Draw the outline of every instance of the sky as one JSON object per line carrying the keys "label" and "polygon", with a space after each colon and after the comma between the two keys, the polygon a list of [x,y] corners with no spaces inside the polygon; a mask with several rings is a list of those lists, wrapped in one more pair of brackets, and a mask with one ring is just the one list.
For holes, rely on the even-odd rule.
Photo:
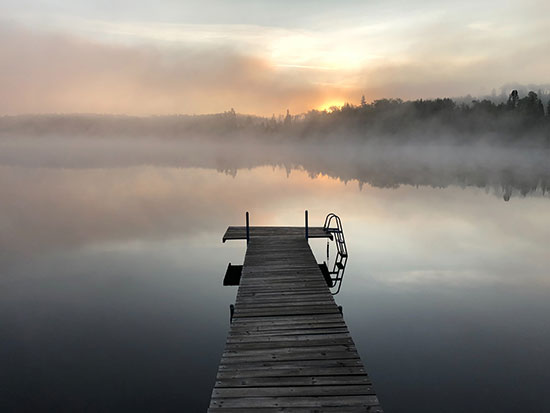
{"label": "sky", "polygon": [[95,113],[144,115],[217,113],[234,108],[237,112],[267,116],[283,113],[288,109],[295,114],[349,102],[358,104],[363,94],[368,101],[386,97],[408,99],[490,94],[511,83],[548,85],[550,61],[550,4],[547,0],[503,1],[357,1],[188,1],[160,0],[153,2],[122,0],[118,1],[0,0],[0,115],[36,113]]}

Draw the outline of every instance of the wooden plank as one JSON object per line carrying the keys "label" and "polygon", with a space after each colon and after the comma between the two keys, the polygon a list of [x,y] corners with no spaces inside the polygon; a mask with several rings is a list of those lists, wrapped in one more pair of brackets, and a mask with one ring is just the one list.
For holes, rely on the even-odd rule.
{"label": "wooden plank", "polygon": [[356,406],[367,407],[380,405],[375,395],[349,395],[345,397],[341,396],[293,397],[252,397],[230,398],[213,398],[211,402],[211,407],[232,407],[236,408],[257,407],[343,407]]}
{"label": "wooden plank", "polygon": [[238,364],[242,365],[254,362],[281,361],[315,360],[350,359],[360,359],[355,351],[347,350],[333,351],[308,349],[308,350],[301,352],[293,351],[295,352],[278,352],[271,350],[262,351],[255,354],[240,355],[231,354],[222,356],[221,364]]}
{"label": "wooden plank", "polygon": [[252,304],[267,306],[273,304],[278,306],[285,305],[293,305],[307,303],[308,305],[317,304],[324,304],[331,303],[331,305],[333,301],[331,298],[323,296],[303,296],[299,298],[287,297],[278,297],[280,298],[272,297],[263,298],[249,297],[239,297],[239,301],[241,305]]}
{"label": "wooden plank", "polygon": [[267,326],[311,323],[319,325],[325,323],[334,323],[339,322],[343,323],[343,318],[339,312],[334,314],[320,314],[306,315],[284,316],[266,316],[261,319],[257,319],[235,318],[232,325],[238,326],[243,325],[251,326],[256,325]]}
{"label": "wooden plank", "polygon": [[300,386],[312,386],[317,385],[332,386],[353,384],[354,385],[371,385],[369,377],[365,374],[360,375],[346,375],[324,376],[319,376],[311,375],[307,376],[275,377],[258,377],[236,378],[219,378],[216,382],[216,388],[263,387],[277,387]]}
{"label": "wooden plank", "polygon": [[[306,302],[289,304],[286,303],[274,305],[264,305],[260,302],[255,304],[256,303],[240,303],[238,300],[239,307],[235,310],[244,311],[252,311],[250,310],[266,311],[268,312],[274,310],[286,309],[288,311],[304,309],[315,310],[324,310],[326,309],[331,310],[330,313],[340,314],[340,312],[336,305],[332,302],[327,301],[327,302],[319,304]],[[311,314],[324,314],[319,312],[315,312]]]}
{"label": "wooden plank", "polygon": [[[230,331],[239,331],[244,329],[254,331],[254,330],[258,331],[269,330],[307,328],[319,328],[342,327],[346,326],[342,320],[334,319],[319,319],[315,320],[313,319],[295,320],[284,323],[280,321],[273,320],[264,324],[261,323],[262,319],[246,318],[240,317],[242,318],[235,319],[235,323],[234,328]],[[336,315],[340,315],[339,313],[337,314],[322,314],[327,316]]]}
{"label": "wooden plank", "polygon": [[273,350],[281,348],[290,349],[296,349],[306,347],[311,348],[315,347],[342,346],[340,345],[349,346],[353,345],[353,341],[349,335],[332,338],[316,338],[316,336],[309,336],[308,339],[295,340],[291,340],[292,337],[286,336],[282,337],[282,339],[278,339],[275,337],[268,337],[272,340],[255,341],[228,341],[226,345],[226,352],[234,351],[239,352],[247,350]]}
{"label": "wooden plank", "polygon": [[346,358],[350,357],[354,358],[358,357],[354,346],[346,344],[335,344],[327,343],[327,345],[311,346],[302,346],[290,347],[282,345],[278,343],[269,343],[273,346],[266,349],[253,349],[225,350],[222,355],[222,358],[227,358],[250,357],[251,359],[255,357],[265,357],[269,360],[281,355],[293,355],[300,356],[304,359],[313,359],[316,355],[322,358],[325,355],[331,353],[346,354]]}
{"label": "wooden plank", "polygon": [[[308,375],[334,375],[334,369],[357,369],[362,373],[366,373],[361,361],[359,358],[353,359],[320,359],[314,360],[274,361],[275,360],[263,361],[251,361],[244,364],[238,364],[232,363],[226,364],[222,358],[218,371],[220,373],[230,373],[234,374],[241,373],[246,376],[250,372],[262,372],[264,377],[270,377],[279,372],[284,371],[295,371],[299,376],[298,372],[302,372],[309,371]],[[348,373],[352,375],[357,373]]]}
{"label": "wooden plank", "polygon": [[349,337],[349,332],[346,327],[337,326],[337,327],[328,328],[306,329],[293,329],[265,331],[235,330],[231,331],[228,336],[227,342],[257,341],[260,340],[262,341],[277,337],[276,338],[302,336],[310,336],[308,337],[333,334],[342,334],[346,333]]}
{"label": "wooden plank", "polygon": [[265,343],[269,342],[273,343],[278,342],[283,342],[287,345],[291,346],[295,344],[317,341],[321,341],[326,343],[336,340],[344,341],[344,339],[351,339],[350,333],[344,330],[335,331],[316,333],[291,333],[285,332],[281,334],[277,332],[273,334],[232,334],[228,335],[227,344]]}
{"label": "wooden plank", "polygon": [[381,413],[383,412],[380,406],[371,406],[367,407],[355,406],[357,407],[349,406],[341,406],[333,407],[323,406],[322,409],[318,408],[304,407],[266,407],[244,408],[230,408],[226,407],[220,408],[209,408],[207,413],[366,413],[364,412],[373,413]]}
{"label": "wooden plank", "polygon": [[277,380],[282,380],[287,377],[297,378],[302,376],[319,378],[328,377],[335,377],[339,375],[343,375],[347,376],[354,375],[366,375],[364,367],[330,367],[322,366],[321,368],[309,367],[301,367],[285,368],[271,369],[267,368],[261,369],[220,369],[217,375],[217,379],[221,380],[223,379],[252,378],[256,377],[261,378],[270,378],[274,377]]}
{"label": "wooden plank", "polygon": [[352,384],[345,385],[319,385],[297,386],[293,385],[289,386],[261,387],[215,387],[211,397],[216,398],[229,398],[252,397],[277,397],[290,396],[294,397],[301,396],[324,396],[371,395],[375,393],[369,384],[362,384],[358,385]]}
{"label": "wooden plank", "polygon": [[[305,329],[307,330],[339,328],[347,328],[345,324],[342,320],[319,320],[311,321],[307,320],[290,322],[286,324],[272,322],[266,325],[259,323],[245,322],[245,319],[240,318],[238,323],[231,329],[230,333],[235,332],[245,331],[252,333],[265,331],[290,330]],[[250,321],[253,319],[247,319]]]}
{"label": "wooden plank", "polygon": [[[267,368],[271,369],[299,367],[341,367],[364,366],[358,356],[356,359],[343,358],[341,359],[336,358],[328,360],[318,359],[311,359],[288,362],[282,362],[274,360],[251,362],[238,366],[227,367],[227,369],[235,369],[236,367],[244,369],[251,368],[249,369]],[[226,365],[222,357],[220,364],[220,369]]]}

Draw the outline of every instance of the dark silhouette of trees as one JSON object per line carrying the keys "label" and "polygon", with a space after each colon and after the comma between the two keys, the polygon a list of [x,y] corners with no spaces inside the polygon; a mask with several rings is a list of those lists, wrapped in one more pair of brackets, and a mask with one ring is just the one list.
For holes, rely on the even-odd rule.
{"label": "dark silhouette of trees", "polygon": [[291,124],[292,120],[292,118],[289,112],[289,109],[287,109],[285,118],[284,119],[284,123],[287,127],[288,126]]}
{"label": "dark silhouette of trees", "polygon": [[514,90],[510,93],[507,104],[508,109],[512,110],[516,108],[517,108],[519,99],[518,92],[517,90]]}
{"label": "dark silhouette of trees", "polygon": [[330,135],[331,139],[364,140],[375,139],[392,140],[396,142],[437,140],[442,139],[465,143],[470,143],[480,139],[489,139],[495,142],[515,144],[520,143],[534,144],[539,143],[550,144],[550,116],[545,116],[543,103],[534,91],[521,98],[517,90],[513,90],[506,102],[496,103],[488,99],[478,100],[459,104],[448,98],[408,101],[397,99],[379,99],[368,104],[362,96],[358,106],[347,103],[340,108],[332,108],[331,112],[309,111],[301,121],[292,125],[300,136],[309,136],[316,139],[322,139]]}
{"label": "dark silhouette of trees", "polygon": [[544,109],[543,104],[538,97],[537,93],[530,91],[527,96],[519,100],[517,106],[520,111],[524,114],[530,117],[544,117]]}

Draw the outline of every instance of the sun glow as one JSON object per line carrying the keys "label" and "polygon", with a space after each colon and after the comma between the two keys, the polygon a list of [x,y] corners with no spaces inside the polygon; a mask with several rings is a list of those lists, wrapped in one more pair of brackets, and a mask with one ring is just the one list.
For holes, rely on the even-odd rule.
{"label": "sun glow", "polygon": [[333,100],[325,102],[316,108],[318,109],[316,110],[323,111],[331,112],[336,108],[340,108],[344,106],[345,102],[341,100]]}

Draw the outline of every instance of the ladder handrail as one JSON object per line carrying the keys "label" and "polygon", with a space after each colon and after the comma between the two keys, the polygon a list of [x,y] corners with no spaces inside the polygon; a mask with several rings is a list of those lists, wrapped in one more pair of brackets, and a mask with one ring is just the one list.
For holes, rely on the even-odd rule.
{"label": "ladder handrail", "polygon": [[[329,273],[335,275],[331,278],[332,284],[331,289],[336,287],[336,291],[330,291],[335,296],[340,290],[345,269],[347,263],[348,253],[340,217],[334,213],[330,212],[326,217],[323,227],[325,231],[334,235],[333,240],[336,242],[337,252],[332,272]],[[330,227],[334,219],[336,227]]]}

